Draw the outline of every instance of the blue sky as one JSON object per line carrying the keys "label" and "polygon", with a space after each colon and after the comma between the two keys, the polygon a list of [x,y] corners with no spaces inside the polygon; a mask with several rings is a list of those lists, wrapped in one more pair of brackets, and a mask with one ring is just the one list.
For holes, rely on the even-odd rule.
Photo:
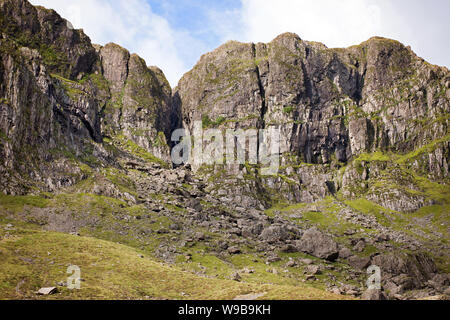
{"label": "blue sky", "polygon": [[164,71],[172,86],[175,86],[182,75],[194,66],[202,54],[212,50],[227,40],[236,40],[246,42],[269,42],[279,34],[287,31],[297,33],[302,39],[322,42],[329,47],[345,47],[360,43],[375,35],[392,38],[411,46],[416,53],[431,63],[450,67],[450,42],[448,36],[450,29],[450,20],[447,15],[450,10],[450,1],[446,0],[289,0],[93,0],[31,0],[32,4],[37,4],[54,9],[73,24],[77,28],[82,28],[94,43],[105,44],[109,42],[115,42],[144,58],[148,65],[156,65]]}

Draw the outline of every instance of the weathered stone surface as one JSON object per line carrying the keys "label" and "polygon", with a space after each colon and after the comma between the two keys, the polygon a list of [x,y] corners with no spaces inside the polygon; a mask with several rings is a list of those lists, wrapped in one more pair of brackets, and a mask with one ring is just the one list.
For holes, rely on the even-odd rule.
{"label": "weathered stone surface", "polygon": [[423,286],[433,275],[436,271],[436,267],[432,259],[424,254],[409,255],[395,254],[381,254],[383,255],[378,255],[372,258],[371,264],[381,268],[383,279],[388,279],[393,276],[393,282],[399,285],[410,288]]}
{"label": "weathered stone surface", "polygon": [[301,239],[301,240],[296,241],[296,246],[298,250],[312,255],[316,257],[328,260],[333,261],[337,259],[339,255],[339,250],[337,244],[329,237],[325,235],[316,228],[313,228],[306,231]]}
{"label": "weathered stone surface", "polygon": [[264,229],[259,237],[263,240],[268,242],[272,242],[283,241],[287,239],[288,235],[287,231],[286,230],[283,226],[271,226],[269,227]]}
{"label": "weathered stone surface", "polygon": [[[402,153],[410,152],[444,136],[447,131],[445,122],[437,120],[449,112],[449,102],[443,93],[448,92],[449,76],[448,69],[428,65],[410,49],[393,40],[377,37],[346,49],[330,49],[322,44],[304,41],[295,34],[287,33],[279,36],[268,44],[229,42],[202,57],[196,66],[181,79],[175,91],[174,107],[179,114],[179,125],[192,130],[193,122],[202,120],[207,126],[238,129],[280,127],[282,163],[289,165],[292,157],[310,164],[326,164],[349,161],[364,153],[380,150]],[[426,204],[426,198],[405,193],[403,189],[390,187],[380,192],[379,187],[370,189],[365,181],[374,175],[368,164],[362,163],[362,170],[350,166],[345,170],[343,180],[339,183],[330,170],[320,170],[316,167],[303,166],[288,175],[296,183],[286,184],[286,179],[270,177],[262,181],[275,190],[281,190],[280,195],[294,202],[312,202],[335,192],[329,186],[334,185],[344,189],[346,195],[356,198],[355,185],[366,191],[370,200],[395,211],[414,211]],[[445,143],[437,146],[427,164],[436,177],[448,177],[448,147]],[[417,125],[423,118],[428,127]]]}
{"label": "weathered stone surface", "polygon": [[[210,255],[231,260],[229,254],[253,255],[252,262],[268,264],[267,271],[281,277],[291,277],[290,271],[278,266],[295,267],[298,260],[287,260],[285,253],[304,252],[320,259],[298,259],[312,280],[329,281],[326,286],[335,287],[340,281],[355,283],[365,280],[365,268],[370,264],[381,266],[383,288],[391,299],[418,298],[447,292],[448,278],[439,272],[432,259],[420,252],[429,252],[445,265],[448,258],[445,229],[446,222],[436,224],[445,209],[449,162],[448,127],[450,81],[448,69],[427,64],[406,47],[390,39],[376,38],[346,49],[330,49],[321,44],[304,41],[294,34],[283,34],[267,44],[246,44],[230,42],[203,56],[195,67],[182,78],[174,93],[160,69],[148,66],[141,58],[114,44],[93,45],[81,30],[75,30],[53,11],[33,7],[23,0],[0,0],[0,191],[12,195],[32,193],[39,200],[49,200],[52,206],[41,208],[25,201],[24,210],[6,209],[11,218],[35,223],[47,230],[77,234],[95,230],[129,239],[142,249],[157,243],[154,256],[174,264],[179,256],[188,264]],[[170,147],[166,142],[172,130],[182,126],[191,130],[195,120],[201,120],[206,128],[261,129],[279,126],[281,132],[280,171],[272,176],[261,176],[260,168],[249,164],[205,167],[186,166],[174,168],[159,159],[169,161]],[[79,210],[59,202],[66,192],[80,195],[92,208]],[[337,292],[360,296],[361,288],[340,282]],[[338,256],[354,268],[319,260],[335,260]],[[352,256],[374,251],[370,258]],[[198,274],[206,275],[205,268],[199,264]],[[19,257],[25,263],[33,263],[33,258]],[[423,212],[414,213],[418,208],[432,205]],[[327,275],[318,279],[313,275],[320,271]],[[368,297],[380,298],[382,294],[371,292]]]}
{"label": "weathered stone surface", "polygon": [[[17,194],[26,191],[28,182],[22,181],[22,176],[27,175],[50,191],[74,184],[83,177],[79,167],[65,160],[68,154],[72,154],[80,160],[88,158],[106,162],[111,159],[109,152],[102,143],[104,136],[115,137],[115,142],[126,145],[127,149],[137,153],[135,145],[143,149],[138,151],[169,161],[169,150],[167,139],[171,129],[171,89],[161,70],[155,67],[148,67],[142,59],[113,44],[103,47],[93,46],[82,30],[76,30],[54,11],[39,7],[34,7],[24,0],[5,0],[0,2],[0,29],[1,33],[0,68],[0,122],[1,138],[0,153],[1,157],[0,172],[11,170],[22,173],[4,178],[0,183],[5,193]],[[29,146],[25,152],[24,145]]]}
{"label": "weathered stone surface", "polygon": [[321,274],[321,271],[319,266],[313,265],[308,265],[304,268],[304,272],[309,275],[317,275]]}
{"label": "weathered stone surface", "polygon": [[384,293],[380,290],[376,289],[367,289],[363,294],[361,298],[363,300],[387,300],[387,298]]}
{"label": "weathered stone surface", "polygon": [[363,270],[367,268],[370,265],[371,259],[367,257],[350,256],[347,260],[349,264],[350,265],[355,268],[358,269]]}
{"label": "weathered stone surface", "polygon": [[342,248],[341,250],[340,248],[339,254],[339,258],[345,259],[351,256],[352,256],[352,251],[351,253],[350,249],[346,248]]}

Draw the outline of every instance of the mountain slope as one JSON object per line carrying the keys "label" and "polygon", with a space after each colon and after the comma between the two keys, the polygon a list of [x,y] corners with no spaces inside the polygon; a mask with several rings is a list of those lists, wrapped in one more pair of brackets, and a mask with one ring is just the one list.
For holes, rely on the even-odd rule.
{"label": "mountain slope", "polygon": [[[41,231],[34,226],[23,224],[7,227],[6,220],[0,223],[0,254],[2,258],[0,265],[0,299],[42,299],[49,298],[35,294],[36,288],[57,286],[60,292],[50,297],[56,299],[186,299],[223,299],[230,300],[236,297],[248,294],[262,294],[261,299],[324,299],[331,300],[347,298],[306,286],[301,287],[274,285],[261,285],[249,283],[239,283],[234,281],[203,278],[154,261],[136,250],[125,246],[95,239]],[[77,265],[81,270],[81,288],[70,290],[60,283],[67,283],[67,269],[68,265]]]}
{"label": "mountain slope", "polygon": [[[31,297],[39,287],[59,280],[60,269],[49,265],[40,253],[37,265],[21,260],[16,250],[24,250],[26,261],[33,250],[45,255],[51,245],[63,265],[85,249],[90,255],[97,246],[109,248],[102,261],[111,278],[102,278],[102,270],[82,254],[82,271],[105,286],[105,291],[87,282],[88,291],[71,292],[63,288],[61,298],[184,298],[180,292],[190,293],[190,298],[231,298],[239,294],[269,292],[264,298],[340,298],[325,291],[360,297],[366,288],[366,269],[371,263],[381,267],[383,292],[391,299],[408,299],[448,293],[450,265],[449,237],[450,233],[449,140],[448,122],[450,91],[450,73],[446,68],[430,65],[397,41],[376,37],[351,48],[331,49],[322,44],[305,41],[295,34],[285,33],[267,44],[229,42],[202,56],[197,65],[182,78],[173,92],[160,69],[148,66],[144,60],[116,44],[93,45],[82,30],[75,30],[53,10],[33,6],[24,0],[0,0],[0,217],[15,227],[2,226],[1,254],[6,258],[0,268],[17,271],[12,278],[0,280],[3,298]],[[201,121],[205,129],[254,129],[281,128],[280,167],[276,175],[262,176],[260,164],[174,166],[170,160],[172,131],[181,127],[192,130],[195,121]],[[139,270],[124,267],[135,263],[157,276],[168,265],[173,292],[160,283],[156,287],[140,277]],[[115,271],[111,266],[116,256],[121,267]],[[76,253],[61,250],[74,245]],[[189,281],[206,290],[198,292]],[[14,288],[26,287],[17,295]],[[215,293],[215,286],[225,289]]]}

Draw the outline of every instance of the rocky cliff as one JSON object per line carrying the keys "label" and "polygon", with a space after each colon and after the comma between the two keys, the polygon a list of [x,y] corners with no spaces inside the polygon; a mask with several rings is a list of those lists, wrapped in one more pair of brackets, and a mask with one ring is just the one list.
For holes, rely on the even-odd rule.
{"label": "rocky cliff", "polygon": [[[119,242],[146,252],[153,257],[202,276],[239,281],[297,286],[304,281],[337,294],[361,296],[365,286],[367,267],[373,263],[382,269],[383,293],[366,293],[365,297],[404,299],[449,293],[449,164],[450,158],[448,121],[450,93],[450,73],[446,68],[432,65],[415,55],[411,49],[394,40],[375,37],[359,45],[343,49],[331,49],[322,44],[303,40],[295,34],[284,33],[268,44],[229,42],[203,56],[172,91],[162,71],[116,44],[94,45],[82,30],[76,30],[53,10],[33,6],[24,0],[0,0],[0,221],[25,222],[44,230],[69,233]],[[279,128],[281,132],[280,167],[278,173],[268,176],[262,175],[260,166],[249,163],[234,165],[173,166],[170,159],[172,131],[178,128],[193,130],[194,121],[201,121],[205,128],[236,129],[258,129]],[[0,288],[0,296],[13,296],[15,285]]]}
{"label": "rocky cliff", "polygon": [[92,45],[89,38],[80,30],[74,30],[69,22],[60,17],[55,11],[33,6],[26,1],[0,1],[1,49],[0,77],[1,106],[0,127],[1,131],[2,179],[0,183],[4,192],[13,194],[26,192],[37,184],[42,188],[52,191],[80,180],[84,176],[78,166],[70,163],[67,159],[78,159],[82,162],[113,161],[105,146],[104,139],[114,137],[114,142],[133,152],[147,152],[169,162],[169,151],[165,137],[170,134],[171,89],[161,70],[155,67],[148,67],[143,59],[113,44],[102,47]]}
{"label": "rocky cliff", "polygon": [[[176,90],[174,104],[179,108],[182,125],[191,129],[194,121],[205,121],[213,126],[238,129],[277,127],[281,129],[281,152],[284,165],[290,168],[286,174],[298,187],[288,193],[289,200],[310,202],[344,188],[345,196],[356,196],[369,191],[369,196],[374,197],[373,192],[364,187],[357,191],[351,190],[355,185],[355,180],[361,180],[360,184],[373,177],[377,179],[377,174],[369,174],[371,167],[367,162],[360,165],[357,172],[347,165],[363,154],[376,152],[393,155],[404,155],[439,141],[415,169],[423,168],[433,180],[448,179],[448,122],[450,86],[449,71],[445,68],[431,65],[415,55],[412,50],[395,41],[382,38],[373,38],[359,45],[345,49],[330,49],[322,44],[304,41],[294,34],[286,33],[278,37],[268,44],[249,44],[230,42],[203,56],[195,67],[182,78]],[[410,208],[393,202],[386,205],[394,210],[418,209],[422,203],[412,204]],[[271,179],[278,189],[283,187],[283,181]],[[322,165],[313,173],[310,165]],[[327,181],[335,185],[330,189],[325,185]],[[297,167],[304,162],[307,166]],[[381,205],[385,200],[379,199]]]}

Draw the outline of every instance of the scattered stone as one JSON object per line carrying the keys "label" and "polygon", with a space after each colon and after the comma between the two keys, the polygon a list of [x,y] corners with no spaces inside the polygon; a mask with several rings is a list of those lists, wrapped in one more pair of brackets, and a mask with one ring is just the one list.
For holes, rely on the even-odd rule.
{"label": "scattered stone", "polygon": [[58,291],[56,287],[44,287],[46,288],[42,288],[38,290],[37,294],[40,295],[51,295],[57,293]]}
{"label": "scattered stone", "polygon": [[302,264],[308,265],[313,264],[313,260],[312,259],[304,258],[306,259],[301,259],[298,261]]}
{"label": "scattered stone", "polygon": [[363,252],[366,246],[366,244],[364,240],[359,240],[353,248],[354,251],[357,252]]}
{"label": "scattered stone", "polygon": [[241,270],[241,273],[248,274],[252,274],[254,273],[254,269],[249,268],[245,267],[245,268]]}
{"label": "scattered stone", "polygon": [[445,289],[449,288],[450,284],[449,276],[446,274],[436,274],[432,279],[428,281],[428,285],[429,285],[436,290],[440,292],[444,292],[446,290]]}
{"label": "scattered stone", "polygon": [[313,275],[307,275],[305,278],[306,281],[315,281],[318,279]]}
{"label": "scattered stone", "polygon": [[293,260],[291,260],[286,263],[286,267],[290,267],[291,268],[296,266],[296,262]]}
{"label": "scattered stone", "polygon": [[229,247],[227,250],[229,254],[233,254],[232,255],[241,253],[241,251],[238,247],[234,246],[233,247]]}
{"label": "scattered stone", "polygon": [[232,274],[231,279],[235,281],[239,281],[237,282],[241,281],[242,278],[241,277],[239,274],[239,273],[236,272]]}
{"label": "scattered stone", "polygon": [[381,290],[377,289],[368,289],[362,294],[361,299],[364,300],[387,300],[387,298],[383,292]]}
{"label": "scattered stone", "polygon": [[347,248],[346,247],[342,248],[339,252],[339,258],[346,259],[352,255],[352,252]]}
{"label": "scattered stone", "polygon": [[380,234],[382,235],[378,235],[374,240],[376,242],[383,242],[388,241],[390,240],[390,236],[387,234]]}
{"label": "scattered stone", "polygon": [[310,275],[317,275],[321,274],[320,267],[315,265],[308,265],[304,268],[304,272]]}
{"label": "scattered stone", "polygon": [[332,288],[328,291],[334,294],[341,295],[341,292],[339,288],[335,287]]}
{"label": "scattered stone", "polygon": [[294,253],[298,251],[296,247],[290,244],[288,244],[286,245],[281,248],[281,252],[288,253]]}
{"label": "scattered stone", "polygon": [[268,263],[272,263],[280,261],[281,259],[278,255],[274,254],[270,255],[269,255],[266,260]]}
{"label": "scattered stone", "polygon": [[287,239],[288,238],[288,234],[285,228],[281,226],[271,226],[264,229],[261,234],[260,237],[262,240],[270,243],[274,243],[279,241],[283,241]]}

